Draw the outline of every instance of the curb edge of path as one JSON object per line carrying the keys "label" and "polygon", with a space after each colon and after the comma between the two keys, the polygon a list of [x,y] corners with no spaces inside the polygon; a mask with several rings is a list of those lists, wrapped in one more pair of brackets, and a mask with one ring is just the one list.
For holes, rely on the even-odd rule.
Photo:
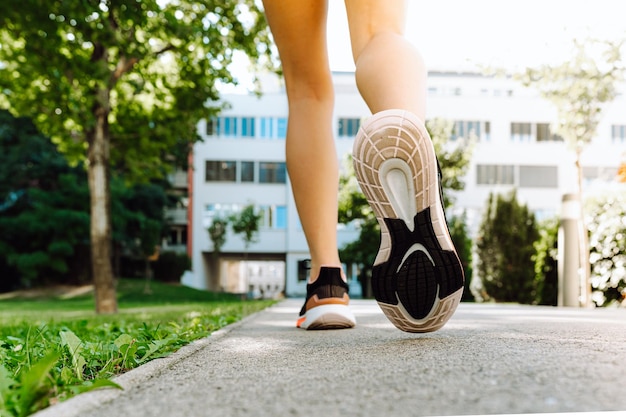
{"label": "curb edge of path", "polygon": [[262,313],[284,302],[283,300],[245,317],[220,329],[201,339],[196,340],[182,347],[178,350],[162,358],[153,359],[145,364],[111,379],[124,389],[107,388],[99,389],[81,394],[59,403],[48,407],[33,414],[29,417],[69,417],[82,416],[87,410],[99,407],[114,400],[136,386],[161,374],[166,370],[184,360],[214,342],[226,336],[234,330],[255,318]]}

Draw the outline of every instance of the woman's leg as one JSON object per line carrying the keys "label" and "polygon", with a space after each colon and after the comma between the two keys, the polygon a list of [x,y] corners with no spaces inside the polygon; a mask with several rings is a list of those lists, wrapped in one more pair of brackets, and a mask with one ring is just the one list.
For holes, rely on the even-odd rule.
{"label": "woman's leg", "polygon": [[332,118],[334,95],[327,54],[326,29],[327,2],[318,0],[300,0],[294,1],[264,0],[265,12],[281,58],[289,105],[289,114],[286,147],[287,167],[298,212],[311,254],[311,282],[318,278],[320,266],[341,266],[338,254],[336,231],[337,226],[338,164],[332,129]]}
{"label": "woman's leg", "polygon": [[399,0],[346,0],[353,52],[356,65],[356,79],[359,90],[374,115],[363,123],[354,141],[353,158],[357,179],[381,226],[381,244],[372,269],[372,287],[375,298],[391,322],[400,329],[411,332],[425,332],[437,330],[446,323],[456,309],[463,291],[463,271],[448,230],[441,200],[438,164],[432,143],[424,124],[425,110],[426,70],[418,51],[403,37],[406,2]]}
{"label": "woman's leg", "polygon": [[427,72],[419,51],[404,38],[406,0],[345,0],[346,9],[349,23],[353,56],[356,66],[356,81],[360,92],[373,114],[388,109],[402,109],[410,111],[424,121],[425,116],[426,78]]}

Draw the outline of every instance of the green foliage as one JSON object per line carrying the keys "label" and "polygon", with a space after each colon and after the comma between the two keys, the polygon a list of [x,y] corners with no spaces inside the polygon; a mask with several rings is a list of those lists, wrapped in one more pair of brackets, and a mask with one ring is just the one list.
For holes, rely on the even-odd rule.
{"label": "green foliage", "polygon": [[557,266],[558,256],[558,238],[559,220],[555,217],[540,222],[538,226],[539,238],[536,240],[534,245],[536,253],[533,258],[535,263],[535,285],[537,289],[537,294],[535,302],[540,305],[547,305],[556,306],[558,303],[558,270]]}
{"label": "green foliage", "polygon": [[[14,118],[8,111],[0,110],[0,263],[2,270],[0,282],[0,291],[47,282],[74,282],[85,280],[77,266],[89,242],[88,192],[85,171],[81,168],[72,168],[50,139],[39,133],[30,120],[25,118]],[[115,177],[112,182],[113,230],[114,241],[129,255],[144,258],[154,252],[166,227],[165,209],[169,202],[164,184],[156,182],[131,186]]]}
{"label": "green foliage", "polygon": [[62,150],[74,160],[84,160],[88,134],[97,125],[97,108],[110,112],[111,165],[130,182],[140,182],[163,176],[172,165],[181,165],[186,160],[190,144],[197,140],[196,123],[210,113],[205,106],[207,102],[219,100],[218,84],[235,82],[228,67],[239,50],[250,56],[254,65],[260,66],[271,62],[260,56],[269,51],[269,35],[263,15],[253,0],[214,1],[210,0],[166,2],[151,0],[136,2],[85,2],[33,0],[6,0],[0,3],[0,69],[0,93],[18,114],[33,117],[40,128],[60,144]]}
{"label": "green foliage", "polygon": [[157,260],[153,263],[154,279],[158,281],[171,282],[179,282],[184,272],[191,269],[191,261],[187,253],[180,253],[169,251],[161,252]]}
{"label": "green foliage", "polygon": [[465,212],[463,215],[450,218],[449,223],[450,234],[460,260],[463,267],[465,279],[465,287],[461,301],[466,302],[475,301],[473,294],[470,290],[470,286],[472,277],[472,249],[473,243],[469,236],[467,228]]}
{"label": "green foliage", "polygon": [[606,306],[623,303],[626,298],[626,188],[622,184],[586,200],[587,223],[590,231],[590,251],[592,298],[595,304],[599,306]]}
{"label": "green foliage", "polygon": [[620,52],[623,42],[616,43],[612,42],[587,40],[574,42],[575,51],[572,58],[559,65],[545,65],[535,68],[527,68],[525,72],[516,76],[524,85],[536,88],[544,97],[554,104],[557,110],[557,116],[552,126],[553,131],[565,139],[572,149],[579,150],[595,137],[602,110],[602,104],[612,101],[617,95],[618,83],[624,79],[624,67]]}
{"label": "green foliage", "polygon": [[449,120],[437,118],[427,121],[426,126],[433,142],[434,149],[438,159],[441,172],[441,181],[444,207],[450,207],[454,202],[452,192],[464,189],[465,185],[462,180],[469,169],[470,163],[474,148],[475,138],[460,138],[455,142],[451,142],[450,139],[454,133],[454,123]]}
{"label": "green foliage", "polygon": [[262,217],[261,213],[257,213],[254,205],[250,204],[243,208],[240,212],[234,215],[229,219],[234,233],[242,235],[246,249],[248,249],[251,244],[252,243],[256,242]]}
{"label": "green foliage", "polygon": [[167,228],[165,210],[168,204],[168,198],[164,186],[158,183],[140,184],[129,186],[123,181],[114,177],[111,186],[113,234],[113,240],[124,249],[126,255],[139,257],[143,259],[153,254]]}
{"label": "green foliage", "polygon": [[228,223],[228,219],[216,218],[212,220],[211,224],[207,229],[211,240],[213,244],[213,251],[214,255],[219,254],[223,245],[225,244],[226,240],[227,231]]}
{"label": "green foliage", "polygon": [[[112,168],[132,184],[160,177],[185,164],[190,146],[199,139],[196,130],[198,121],[216,112],[217,108],[207,109],[207,103],[218,101],[218,84],[234,82],[229,66],[236,52],[243,52],[252,58],[252,65],[257,66],[273,62],[260,57],[271,57],[270,38],[265,19],[255,0],[181,0],[174,2],[156,0],[122,1],[5,0],[0,3],[0,101],[20,115],[32,117],[43,132],[52,137],[72,162],[87,162],[91,208],[90,242],[93,279],[98,287],[96,308],[101,312],[116,312],[114,284],[111,261],[110,173]],[[154,225],[144,224],[142,231],[153,230]]]}
{"label": "green foliage", "polygon": [[88,244],[88,193],[84,171],[70,167],[66,161],[49,139],[39,133],[30,120],[11,116],[9,112],[0,109],[0,257],[10,269],[2,278],[3,283],[0,288],[8,289],[21,285],[29,285],[44,277],[55,280],[71,272],[69,267],[77,248]]}
{"label": "green foliage", "polygon": [[94,315],[92,306],[83,305],[77,309],[73,300],[56,300],[42,299],[27,301],[20,300],[0,301],[0,417],[26,416],[57,401],[62,401],[80,393],[95,389],[118,387],[110,378],[156,358],[162,357],[185,345],[270,304],[266,301],[235,301],[234,297],[227,297],[186,288],[154,283],[154,293],[149,295],[143,292],[143,286],[140,282],[120,281],[120,299],[121,313],[113,316],[99,317]]}
{"label": "green foliage", "polygon": [[536,292],[534,265],[533,258],[535,254],[534,243],[539,237],[534,216],[527,206],[519,203],[515,191],[506,196],[490,194],[486,211],[482,220],[476,244],[477,266],[477,272],[485,293],[481,295],[499,302],[510,302],[531,303],[535,300]]}

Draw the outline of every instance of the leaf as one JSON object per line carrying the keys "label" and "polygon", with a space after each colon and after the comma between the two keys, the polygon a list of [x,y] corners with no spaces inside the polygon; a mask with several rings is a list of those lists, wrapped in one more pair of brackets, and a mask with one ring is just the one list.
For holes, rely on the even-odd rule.
{"label": "leaf", "polygon": [[11,388],[15,383],[15,380],[11,376],[10,372],[0,363],[0,416],[3,415],[2,411],[7,409],[6,403],[9,398],[9,393],[12,391]]}
{"label": "leaf", "polygon": [[88,381],[81,385],[77,385],[70,388],[75,395],[79,394],[92,391],[97,389],[104,388],[113,388],[123,390],[123,387],[116,383],[108,379],[96,379],[98,380]]}
{"label": "leaf", "polygon": [[62,345],[67,347],[70,353],[75,374],[78,379],[83,380],[83,371],[86,365],[86,361],[82,354],[83,350],[83,342],[70,330],[65,331],[61,331],[60,334]]}
{"label": "leaf", "polygon": [[128,334],[121,334],[114,342],[114,343],[118,348],[118,349],[122,350],[123,346],[128,345],[130,345],[133,341],[133,337]]}
{"label": "leaf", "polygon": [[168,344],[168,340],[156,340],[148,344],[148,351],[136,362],[138,363],[142,363],[147,361],[152,358],[155,353],[161,350],[162,347],[167,345]]}
{"label": "leaf", "polygon": [[46,397],[46,379],[54,366],[58,361],[60,357],[58,352],[52,351],[36,363],[21,376],[20,381],[20,386],[18,392],[19,403],[15,405],[19,416],[26,416],[36,409],[41,407],[36,407],[36,403]]}
{"label": "leaf", "polygon": [[129,368],[128,361],[132,361],[136,363],[135,357],[138,347],[133,337],[127,334],[122,334],[113,342],[118,348],[120,352],[123,356],[121,364],[122,368]]}

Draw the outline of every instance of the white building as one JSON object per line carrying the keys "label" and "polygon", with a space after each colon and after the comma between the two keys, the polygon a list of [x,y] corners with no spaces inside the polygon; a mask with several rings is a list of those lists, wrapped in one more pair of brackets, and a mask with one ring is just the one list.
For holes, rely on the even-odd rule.
{"label": "white building", "polygon": [[[306,291],[306,274],[303,261],[309,258],[306,242],[300,226],[285,167],[284,139],[287,121],[287,103],[284,89],[277,85],[258,97],[252,94],[233,94],[222,97],[230,105],[215,119],[201,121],[197,127],[204,141],[194,147],[192,182],[189,189],[190,203],[189,252],[192,256],[192,271],[184,276],[183,283],[197,288],[269,295],[284,291],[287,296],[304,295]],[[465,179],[466,189],[457,194],[454,212],[466,211],[471,230],[477,229],[489,192],[502,192],[517,188],[519,197],[540,217],[558,215],[562,194],[575,190],[573,156],[564,143],[550,133],[549,126],[556,116],[555,109],[535,93],[510,80],[479,75],[435,72],[430,74],[427,119],[442,118],[455,121],[457,135],[475,134],[478,139],[469,171]],[[607,107],[595,141],[584,151],[583,164],[587,186],[596,180],[611,181],[615,179],[618,167],[626,156],[626,99],[622,95]],[[342,160],[350,150],[361,120],[369,115],[369,111],[357,92],[353,73],[334,73],[336,101],[333,123],[336,134],[337,157]],[[216,260],[207,228],[215,217],[226,217],[248,205],[252,204],[264,215],[259,240],[246,248],[243,239],[230,231],[219,256],[220,274],[215,273]],[[358,230],[339,226],[338,237],[340,247],[358,236]],[[351,294],[358,296],[361,288],[352,277]]]}

